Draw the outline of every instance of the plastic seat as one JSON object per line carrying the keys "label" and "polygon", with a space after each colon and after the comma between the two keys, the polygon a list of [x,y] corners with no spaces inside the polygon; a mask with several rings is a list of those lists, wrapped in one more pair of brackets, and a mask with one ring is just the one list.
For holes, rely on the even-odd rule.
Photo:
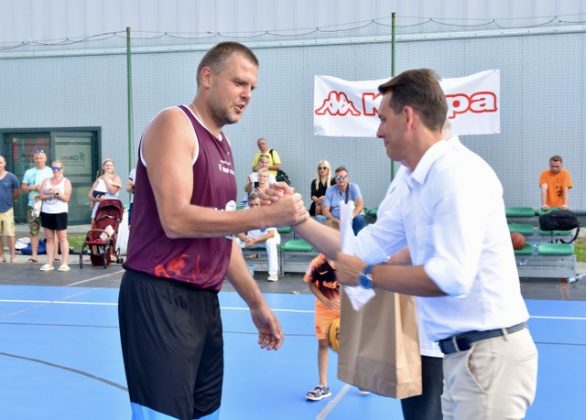
{"label": "plastic seat", "polygon": [[533,208],[529,207],[510,207],[506,208],[506,217],[532,217],[536,216],[536,212]]}
{"label": "plastic seat", "polygon": [[529,236],[533,235],[534,231],[534,227],[530,224],[518,223],[510,223],[508,226],[511,233],[519,233],[525,236]]}
{"label": "plastic seat", "polygon": [[375,223],[377,219],[378,207],[374,207],[370,208],[364,208],[363,212],[366,220],[367,224]]}
{"label": "plastic seat", "polygon": [[549,213],[556,210],[560,210],[560,208],[558,207],[552,207],[546,210],[542,209],[541,208],[536,211],[536,213],[538,216],[541,215],[548,213]]}
{"label": "plastic seat", "polygon": [[278,227],[277,230],[279,234],[289,234],[293,232],[293,228],[290,226],[286,226],[282,227]]}
{"label": "plastic seat", "polygon": [[521,250],[516,250],[514,251],[515,255],[532,255],[533,249],[532,251],[532,247],[530,244],[526,244]]}
{"label": "plastic seat", "polygon": [[306,269],[310,261],[317,253],[317,252],[310,243],[302,239],[291,239],[280,245],[280,254],[281,262],[280,267],[281,275],[285,272],[305,272]]}
{"label": "plastic seat", "polygon": [[573,255],[575,250],[571,244],[555,243],[543,243],[538,246],[538,255],[556,256],[560,256]]}
{"label": "plastic seat", "polygon": [[288,241],[283,244],[282,243],[280,248],[282,252],[311,252],[315,249],[306,241],[302,239],[293,239]]}

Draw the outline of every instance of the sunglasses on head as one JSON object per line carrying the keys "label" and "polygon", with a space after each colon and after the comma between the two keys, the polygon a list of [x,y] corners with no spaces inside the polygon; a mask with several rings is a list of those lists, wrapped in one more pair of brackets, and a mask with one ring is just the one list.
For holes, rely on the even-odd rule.
{"label": "sunglasses on head", "polygon": [[45,153],[45,150],[43,149],[34,149],[33,152],[35,154],[41,153]]}

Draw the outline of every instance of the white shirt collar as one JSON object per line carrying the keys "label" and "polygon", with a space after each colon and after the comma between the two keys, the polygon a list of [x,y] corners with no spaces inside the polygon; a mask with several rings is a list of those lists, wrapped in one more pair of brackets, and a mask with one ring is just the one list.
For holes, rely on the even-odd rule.
{"label": "white shirt collar", "polygon": [[411,189],[416,183],[420,185],[424,184],[428,174],[436,160],[443,156],[447,151],[447,142],[444,140],[440,140],[433,145],[427,150],[418,163],[414,171],[408,171],[409,175],[407,178],[407,183]]}

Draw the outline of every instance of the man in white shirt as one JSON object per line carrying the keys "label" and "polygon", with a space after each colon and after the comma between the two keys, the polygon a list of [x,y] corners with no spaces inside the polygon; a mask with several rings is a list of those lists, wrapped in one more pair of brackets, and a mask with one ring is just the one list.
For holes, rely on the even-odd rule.
{"label": "man in white shirt", "polygon": [[[444,355],[444,387],[442,397],[443,419],[523,418],[535,395],[537,376],[537,350],[526,325],[528,313],[520,292],[519,280],[505,215],[502,186],[495,173],[485,161],[463,146],[453,147],[442,139],[441,130],[447,116],[447,104],[436,75],[429,69],[406,71],[380,86],[379,91],[383,96],[379,110],[380,125],[376,136],[383,139],[388,157],[405,165],[402,182],[406,186],[396,193],[398,202],[357,235],[356,253],[361,258],[340,253],[338,237],[310,219],[296,226],[297,231],[317,248],[336,260],[338,281],[343,284],[380,288],[417,296],[418,313],[430,339],[439,343]],[[409,248],[412,266],[384,264],[369,267],[363,260],[376,251],[392,255],[405,247]]]}
{"label": "man in white shirt", "polygon": [[[419,326],[418,330],[422,369],[422,395],[401,399],[401,404],[404,420],[442,420],[441,399],[443,387],[443,371],[442,364],[443,355],[437,343],[431,340],[424,325],[421,321],[422,315],[419,306],[416,306],[418,313]],[[378,207],[377,220],[384,217],[385,213],[400,203],[400,195],[403,188],[407,188],[404,177],[407,170],[406,166],[400,166],[386,193],[385,197]],[[446,120],[442,132],[442,136],[451,147],[457,148],[462,146],[458,136],[452,134],[450,122]],[[408,248],[404,249],[391,257],[390,262],[397,264],[406,264],[411,265],[411,260]]]}
{"label": "man in white shirt", "polygon": [[[278,246],[281,242],[280,234],[275,227],[266,227],[237,234],[236,240],[240,248],[260,246],[258,245],[264,245],[267,253],[268,265],[268,271],[269,275],[266,281],[273,282],[278,281],[279,264],[278,251]],[[261,207],[261,199],[258,193],[252,191],[248,196],[248,204],[249,208]]]}
{"label": "man in white shirt", "polygon": [[[51,168],[46,166],[47,157],[44,150],[36,148],[33,152],[33,159],[35,166],[29,169],[25,172],[21,186],[22,192],[28,193],[28,203],[27,220],[31,237],[31,246],[32,252],[31,257],[28,261],[32,263],[38,262],[38,247],[40,236],[40,207],[41,201],[36,199],[39,195],[41,186],[44,180],[53,176]],[[35,203],[37,204],[38,211],[34,211]]]}

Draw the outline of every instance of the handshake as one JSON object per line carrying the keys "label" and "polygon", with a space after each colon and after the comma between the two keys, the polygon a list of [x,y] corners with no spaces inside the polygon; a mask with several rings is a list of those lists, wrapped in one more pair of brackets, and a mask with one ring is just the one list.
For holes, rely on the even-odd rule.
{"label": "handshake", "polygon": [[267,207],[267,215],[269,224],[273,226],[294,226],[305,221],[309,218],[309,214],[299,193],[295,193],[294,188],[283,182],[277,182],[272,184],[264,191],[258,193],[261,199],[263,207]]}

